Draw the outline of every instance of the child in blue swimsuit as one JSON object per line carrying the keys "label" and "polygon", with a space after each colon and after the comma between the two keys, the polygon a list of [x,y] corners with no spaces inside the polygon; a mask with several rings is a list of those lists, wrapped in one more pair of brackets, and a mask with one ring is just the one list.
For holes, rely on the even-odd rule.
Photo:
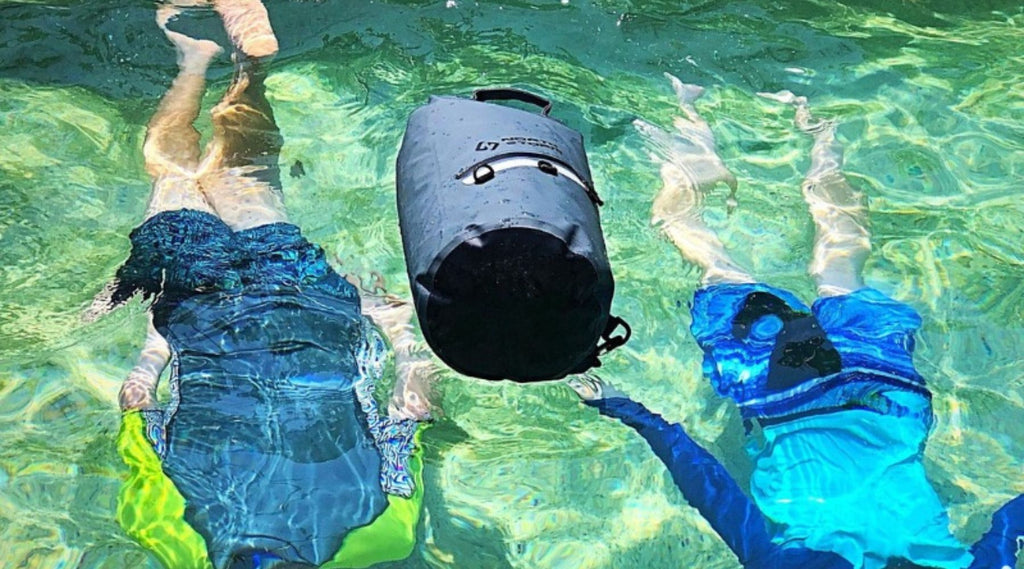
{"label": "child in blue swimsuit", "polygon": [[[418,422],[428,418],[424,384],[431,374],[429,358],[413,349],[409,306],[391,300],[365,308],[393,340],[398,378],[389,416],[378,412],[373,383],[382,370],[387,346],[363,313],[357,289],[328,266],[322,249],[308,242],[288,220],[282,201],[278,155],[282,141],[263,88],[264,67],[278,47],[263,6],[255,0],[220,0],[213,3],[236,47],[234,80],[221,102],[212,110],[214,135],[202,157],[193,123],[198,114],[207,66],[221,50],[214,42],[194,39],[167,27],[179,10],[163,4],[156,20],[178,51],[179,73],[148,126],[144,150],[147,169],[154,182],[145,222],[131,233],[132,251],[102,303],[116,306],[137,293],[153,300],[146,347],[122,388],[119,402],[127,414],[118,447],[132,472],[120,498],[119,519],[132,536],[151,549],[169,567],[363,567],[375,562],[400,559],[411,551],[422,491],[414,484],[419,472],[409,464]],[[171,401],[158,407],[155,394],[158,378],[170,362]],[[402,511],[407,527],[371,532],[366,529]]]}
{"label": "child in blue swimsuit", "polygon": [[862,195],[849,185],[841,172],[842,152],[832,123],[813,120],[803,99],[787,92],[766,96],[795,107],[797,127],[814,137],[811,166],[801,188],[817,228],[810,272],[817,282],[819,297],[810,307],[788,291],[757,282],[728,256],[719,238],[700,220],[701,193],[722,181],[735,188],[735,180],[715,152],[713,134],[692,105],[702,90],[671,78],[684,115],[674,123],[680,134],[673,137],[642,121],[635,123],[663,161],[660,172],[665,186],[654,201],[654,218],[688,261],[703,268],[702,284],[693,301],[691,331],[704,352],[703,371],[719,394],[734,399],[747,426],[759,425],[749,447],[754,466],[748,498],[721,464],[688,436],[679,424],[670,424],[594,376],[577,378],[570,383],[587,403],[637,429],[669,468],[678,487],[748,568],[866,568],[1000,569],[1013,567],[1018,546],[1024,539],[1024,497],[1015,498],[994,516],[992,529],[969,551],[950,534],[948,516],[925,474],[921,456],[932,419],[931,395],[912,362],[915,333],[922,321],[914,309],[862,284],[861,271],[870,247]]}

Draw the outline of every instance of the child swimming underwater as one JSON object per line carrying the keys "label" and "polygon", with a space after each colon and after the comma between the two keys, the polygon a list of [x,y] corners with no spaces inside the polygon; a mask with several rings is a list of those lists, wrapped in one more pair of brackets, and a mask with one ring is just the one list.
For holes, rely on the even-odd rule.
{"label": "child swimming underwater", "polygon": [[810,272],[817,282],[819,298],[809,307],[789,292],[756,281],[730,258],[719,238],[701,221],[701,193],[722,181],[735,188],[735,179],[715,152],[713,134],[691,104],[703,90],[670,77],[685,116],[675,120],[679,135],[671,136],[640,120],[635,124],[660,156],[664,186],[654,202],[654,218],[687,260],[703,269],[702,285],[693,300],[691,332],[705,353],[703,370],[719,394],[735,400],[745,421],[760,426],[749,448],[754,465],[748,498],[722,465],[675,424],[670,424],[594,376],[575,378],[570,384],[586,403],[638,430],[667,467],[687,501],[701,512],[746,568],[866,568],[1001,569],[1013,567],[1020,540],[1024,540],[1024,495],[1011,501],[994,515],[992,529],[968,551],[949,531],[949,518],[925,475],[921,457],[932,418],[931,395],[912,363],[914,336],[921,319],[912,308],[863,285],[860,275],[870,247],[862,195],[849,185],[841,172],[842,148],[836,140],[834,123],[813,120],[804,99],[785,92],[768,97],[795,106],[797,127],[814,138],[810,169],[801,187],[817,229]]}
{"label": "child swimming underwater", "polygon": [[[137,293],[153,299],[147,339],[139,361],[122,386],[120,402],[125,414],[118,447],[131,472],[119,500],[119,520],[129,534],[148,548],[169,568],[362,567],[407,556],[413,547],[421,500],[420,459],[412,453],[419,422],[429,418],[425,384],[432,375],[429,358],[414,349],[410,306],[391,299],[365,307],[390,336],[396,355],[397,381],[388,416],[379,413],[372,392],[382,367],[387,346],[361,311],[359,292],[327,264],[323,249],[308,242],[288,220],[282,199],[278,155],[282,141],[264,90],[265,66],[278,47],[265,10],[258,1],[214,1],[236,49],[234,81],[213,112],[213,138],[201,157],[195,128],[207,67],[221,48],[167,28],[179,10],[165,4],[158,8],[157,22],[178,52],[179,72],[148,126],[143,154],[154,185],[144,223],[131,233],[132,251],[103,304],[118,305]],[[165,407],[156,406],[157,379],[169,362],[171,398]]]}

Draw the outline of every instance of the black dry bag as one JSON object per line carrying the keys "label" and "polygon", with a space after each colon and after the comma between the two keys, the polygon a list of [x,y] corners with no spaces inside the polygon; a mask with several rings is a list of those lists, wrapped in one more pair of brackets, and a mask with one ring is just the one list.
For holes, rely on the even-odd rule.
{"label": "black dry bag", "polygon": [[[526,382],[556,379],[600,364],[596,356],[626,341],[629,329],[620,319],[609,316],[614,286],[600,225],[595,192],[580,133],[547,116],[551,103],[528,92],[510,89],[476,91],[474,98],[434,97],[411,115],[397,160],[397,199],[400,225],[413,298],[423,334],[437,355],[459,373],[486,379]],[[539,114],[487,102],[498,99],[516,99],[542,108]],[[620,323],[627,332],[612,336]]]}

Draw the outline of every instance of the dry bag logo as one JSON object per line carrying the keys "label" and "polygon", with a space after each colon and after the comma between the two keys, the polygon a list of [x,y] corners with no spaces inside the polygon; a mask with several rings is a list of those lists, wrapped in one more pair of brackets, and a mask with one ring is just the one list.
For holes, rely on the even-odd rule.
{"label": "dry bag logo", "polygon": [[482,152],[491,152],[496,150],[501,146],[530,146],[543,148],[562,154],[561,149],[554,143],[540,139],[529,137],[512,136],[514,137],[503,137],[496,141],[491,140],[479,141],[476,146],[475,150]]}

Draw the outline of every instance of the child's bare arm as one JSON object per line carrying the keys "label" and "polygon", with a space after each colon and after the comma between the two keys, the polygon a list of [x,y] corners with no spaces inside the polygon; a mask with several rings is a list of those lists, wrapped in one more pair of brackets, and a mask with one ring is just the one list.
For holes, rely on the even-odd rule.
{"label": "child's bare arm", "polygon": [[145,345],[141,351],[137,362],[122,385],[119,396],[121,410],[135,410],[155,407],[156,402],[156,391],[160,376],[170,359],[170,350],[166,341],[155,328],[150,317]]}
{"label": "child's bare arm", "polygon": [[417,340],[412,328],[413,305],[392,295],[374,296],[363,294],[363,312],[377,324],[388,338],[395,352],[396,372],[397,378],[389,405],[389,416],[398,419],[406,418],[421,421],[430,419],[433,405],[430,400],[432,387],[439,370],[427,350]]}

